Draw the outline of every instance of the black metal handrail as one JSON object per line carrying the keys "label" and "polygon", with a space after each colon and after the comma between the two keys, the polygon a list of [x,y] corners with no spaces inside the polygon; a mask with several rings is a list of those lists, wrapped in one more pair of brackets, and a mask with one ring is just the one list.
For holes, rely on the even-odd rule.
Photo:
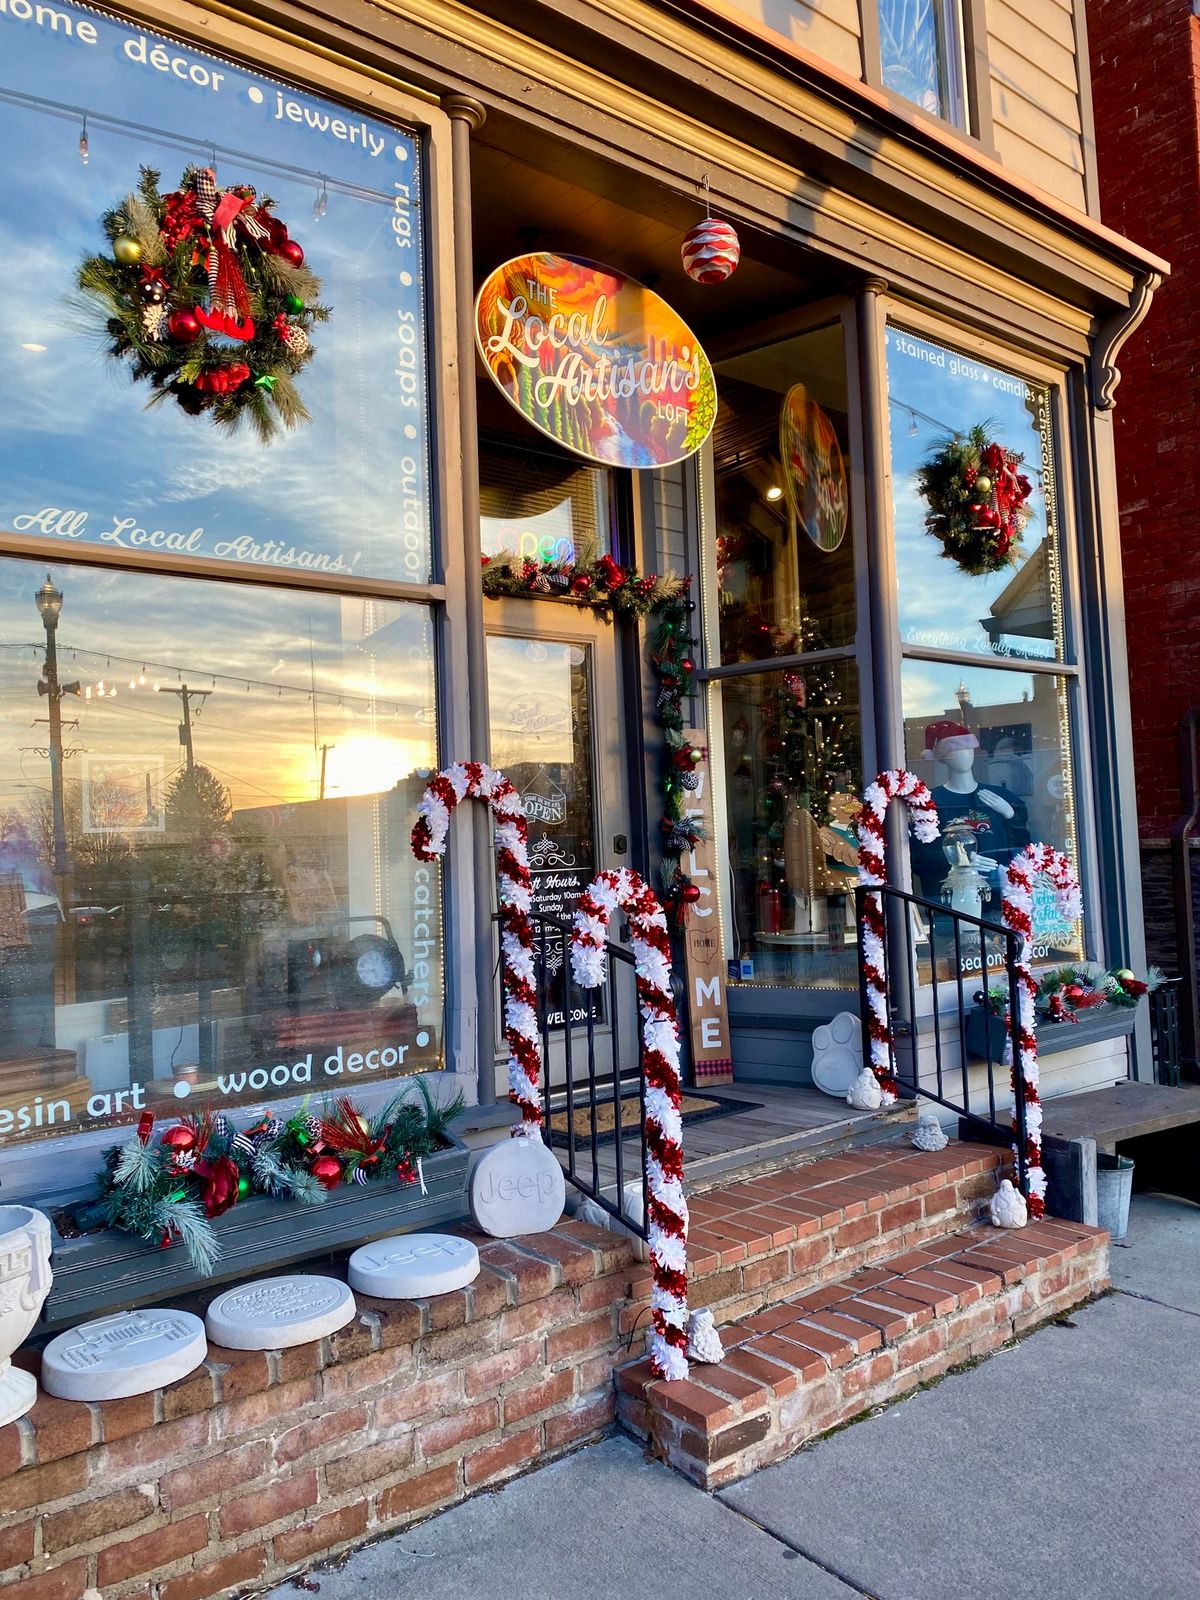
{"label": "black metal handrail", "polygon": [[[862,930],[866,897],[877,896],[883,924],[883,976],[889,1003],[887,1051],[889,1069],[904,1097],[930,1099],[986,1133],[989,1138],[1014,1134],[1021,1191],[1026,1193],[1027,1147],[1025,1082],[1018,1050],[1012,1053],[1010,1078],[1013,1100],[1011,1127],[999,1121],[995,1066],[1006,1064],[1003,1037],[994,1029],[988,978],[990,970],[1003,971],[1007,1013],[1020,1017],[1019,936],[1007,927],[891,886],[858,886],[855,893],[859,939],[860,1000],[864,1064],[871,1059],[871,1017]],[[982,1049],[976,1058],[986,1065],[987,1109],[973,1104],[968,1019],[977,1003],[982,1006]],[[928,1014],[918,1008],[919,967],[911,909],[926,913],[932,1003]],[[964,966],[964,944],[978,942],[982,993],[968,1004]],[[936,1089],[921,1082],[920,1045],[923,1025],[932,1036]],[[953,951],[954,979],[938,978],[939,943],[947,954]],[[911,1039],[911,1058],[904,1072],[895,1046],[898,1033]],[[958,1026],[956,1062],[948,1027],[956,1018]],[[950,1006],[943,1008],[942,990],[949,985],[954,991]],[[974,962],[973,950],[965,959]]]}
{"label": "black metal handrail", "polygon": [[[549,1149],[565,1149],[564,1178],[632,1233],[647,1240],[649,1206],[645,1154],[646,1077],[644,1067],[644,1042],[636,998],[636,963],[632,952],[611,940],[603,941],[607,957],[607,978],[603,989],[582,990],[573,979],[570,960],[571,920],[544,913],[532,913],[538,1018],[543,1060],[542,1087],[543,1135]],[[621,989],[632,978],[633,996],[625,1000],[637,1016],[637,1063],[634,1071],[621,1071]],[[601,1172],[598,1114],[612,1096],[614,1178],[606,1181]],[[626,1141],[635,1145],[642,1204],[640,1217],[625,1211],[626,1172],[633,1163],[625,1160]],[[621,1099],[636,1075],[639,1112],[636,1128],[624,1130]],[[607,1029],[611,1063],[607,1071],[597,1063],[597,1026]],[[562,1086],[552,1085],[552,1045],[561,1040]],[[553,990],[562,986],[562,1030],[551,1022]],[[552,1115],[563,1114],[565,1127],[563,1146],[555,1145]],[[587,1107],[588,1134],[575,1133],[575,1112]],[[615,1186],[615,1201],[605,1192]]]}

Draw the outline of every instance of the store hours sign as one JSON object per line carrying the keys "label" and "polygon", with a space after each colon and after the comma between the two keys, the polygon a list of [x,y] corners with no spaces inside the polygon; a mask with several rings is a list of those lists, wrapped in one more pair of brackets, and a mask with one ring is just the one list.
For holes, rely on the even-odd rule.
{"label": "store hours sign", "polygon": [[665,300],[638,282],[608,267],[567,255],[536,253],[511,259],[491,273],[479,292],[476,308],[476,340],[488,372],[507,399],[534,426],[570,450],[602,465],[654,469],[688,459],[704,444],[716,419],[716,392],[711,364],[694,335]]}

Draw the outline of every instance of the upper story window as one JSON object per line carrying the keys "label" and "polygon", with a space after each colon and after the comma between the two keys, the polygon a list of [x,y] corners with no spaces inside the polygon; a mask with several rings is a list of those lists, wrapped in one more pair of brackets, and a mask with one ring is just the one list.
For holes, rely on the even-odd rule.
{"label": "upper story window", "polygon": [[878,22],[882,84],[924,110],[961,128],[966,126],[965,67],[961,0],[878,0]]}

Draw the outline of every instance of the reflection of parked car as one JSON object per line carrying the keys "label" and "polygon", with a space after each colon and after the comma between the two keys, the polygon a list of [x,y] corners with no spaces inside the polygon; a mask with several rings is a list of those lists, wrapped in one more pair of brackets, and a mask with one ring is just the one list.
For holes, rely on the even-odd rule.
{"label": "reflection of parked car", "polygon": [[120,906],[105,907],[94,905],[77,905],[69,908],[69,916],[79,927],[95,923],[115,920],[124,909]]}
{"label": "reflection of parked car", "polygon": [[[410,976],[388,920],[377,915],[339,918],[324,925],[289,934],[285,940],[268,940],[261,954],[259,985],[267,1004],[285,999],[292,1004],[327,1004],[337,1007],[363,1006],[381,998],[398,985],[406,995]],[[350,924],[371,923],[378,930],[349,936]]]}

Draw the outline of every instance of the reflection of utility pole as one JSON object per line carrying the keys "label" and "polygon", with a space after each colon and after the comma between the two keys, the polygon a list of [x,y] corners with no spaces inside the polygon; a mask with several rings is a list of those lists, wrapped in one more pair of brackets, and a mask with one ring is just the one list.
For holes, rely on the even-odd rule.
{"label": "reflection of utility pole", "polygon": [[59,876],[67,871],[67,848],[64,804],[61,699],[64,694],[80,695],[79,682],[60,685],[57,671],[56,630],[64,599],[48,573],[45,583],[36,593],[35,600],[46,634],[46,652],[42,676],[38,684],[38,692],[48,700],[49,748],[52,798],[54,871]]}
{"label": "reflection of utility pole", "polygon": [[336,746],[332,744],[321,744],[320,749],[320,766],[319,797],[322,801],[325,797],[327,753]]}
{"label": "reflection of utility pole", "polygon": [[186,770],[190,774],[194,772],[195,767],[192,732],[191,703],[193,699],[202,703],[213,691],[190,690],[186,683],[177,687],[159,686],[159,692],[170,693],[180,698],[182,709],[182,720],[179,726],[179,744],[185,751]]}

